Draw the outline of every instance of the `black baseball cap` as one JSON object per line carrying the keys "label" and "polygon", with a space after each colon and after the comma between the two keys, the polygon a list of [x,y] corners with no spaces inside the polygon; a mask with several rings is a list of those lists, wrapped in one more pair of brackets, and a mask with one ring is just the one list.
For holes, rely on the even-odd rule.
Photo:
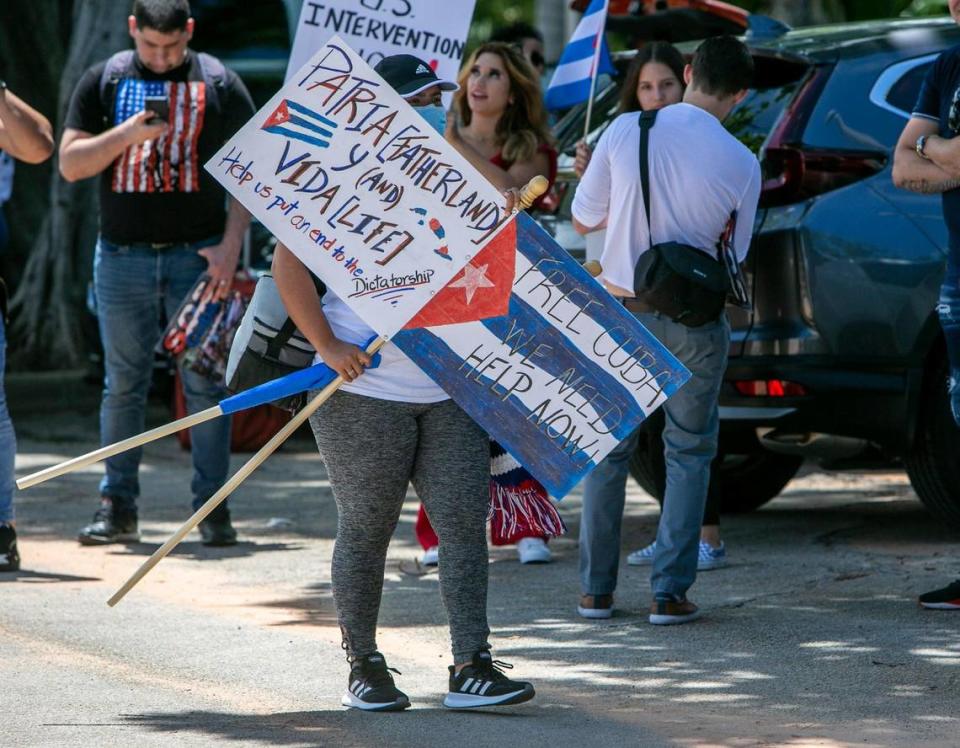
{"label": "black baseball cap", "polygon": [[407,98],[438,84],[442,91],[456,91],[459,87],[456,83],[439,79],[427,62],[415,56],[406,54],[398,54],[385,57],[373,69],[393,88],[403,97]]}

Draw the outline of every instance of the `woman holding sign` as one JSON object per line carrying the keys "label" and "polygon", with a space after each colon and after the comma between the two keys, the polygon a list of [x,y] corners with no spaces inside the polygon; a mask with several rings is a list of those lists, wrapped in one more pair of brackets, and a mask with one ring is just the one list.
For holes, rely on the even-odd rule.
{"label": "woman holding sign", "polygon": [[[409,698],[396,687],[384,657],[377,649],[376,632],[387,550],[410,482],[427,508],[442,539],[440,589],[449,620],[454,665],[449,667],[449,691],[442,703],[451,708],[491,707],[525,702],[535,696],[531,683],[510,680],[491,656],[486,612],[488,567],[485,527],[488,508],[489,459],[488,436],[455,402],[392,343],[381,349],[381,365],[366,371],[372,359],[358,346],[375,334],[337,295],[327,291],[322,307],[308,269],[283,245],[278,243],[272,266],[277,287],[291,318],[322,359],[346,381],[310,420],[338,507],[338,528],[332,563],[332,588],[350,671],[343,705],[369,711],[395,711],[410,707]],[[440,81],[426,63],[406,54],[383,60],[376,70],[406,99],[430,112],[441,89],[456,89],[455,84]]]}
{"label": "woman holding sign", "polygon": [[[460,73],[458,92],[454,95],[453,110],[447,121],[445,137],[471,164],[500,189],[520,188],[535,176],[546,174],[551,188],[557,173],[557,153],[553,147],[537,75],[521,52],[514,46],[500,42],[488,42],[478,47]],[[493,545],[516,545],[520,563],[547,563],[552,558],[543,533],[523,526],[513,531],[495,523],[490,532]],[[543,493],[541,501],[550,502],[541,488],[501,446],[493,445],[494,462],[501,470],[491,478],[515,493],[538,491]],[[426,512],[421,506],[416,525],[417,538],[425,550],[423,561],[427,566],[438,563],[438,541]],[[531,206],[534,210],[549,193],[549,189]]]}

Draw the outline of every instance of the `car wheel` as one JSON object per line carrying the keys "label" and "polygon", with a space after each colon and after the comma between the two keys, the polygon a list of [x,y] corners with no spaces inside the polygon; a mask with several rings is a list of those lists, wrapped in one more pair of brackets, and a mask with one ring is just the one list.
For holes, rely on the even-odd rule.
{"label": "car wheel", "polygon": [[[764,449],[757,441],[755,449],[743,454],[726,453],[720,445],[720,470],[721,512],[726,513],[743,513],[755,510],[776,497],[799,470],[803,462],[803,457],[777,454]],[[641,429],[636,450],[631,457],[629,465],[631,474],[640,486],[662,504],[665,480],[661,417],[659,426],[655,423],[647,424]]]}
{"label": "car wheel", "polygon": [[950,412],[949,399],[946,383],[948,376],[948,364],[942,357],[933,369],[921,396],[917,433],[912,449],[905,459],[906,467],[910,481],[920,500],[935,517],[955,527],[960,527],[960,432]]}

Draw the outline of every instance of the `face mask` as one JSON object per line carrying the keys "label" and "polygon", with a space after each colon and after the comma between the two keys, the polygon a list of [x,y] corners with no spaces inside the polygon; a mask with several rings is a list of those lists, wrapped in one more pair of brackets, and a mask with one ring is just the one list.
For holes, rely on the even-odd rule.
{"label": "face mask", "polygon": [[431,127],[437,131],[440,135],[444,135],[446,124],[446,111],[441,105],[429,105],[415,109],[427,122]]}

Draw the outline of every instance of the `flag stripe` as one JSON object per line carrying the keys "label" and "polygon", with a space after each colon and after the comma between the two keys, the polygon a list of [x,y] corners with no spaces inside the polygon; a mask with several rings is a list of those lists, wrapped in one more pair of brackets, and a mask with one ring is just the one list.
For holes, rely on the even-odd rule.
{"label": "flag stripe", "polygon": [[[657,356],[660,365],[656,371],[667,370],[671,372],[671,380],[663,386],[664,399],[673,395],[688,378],[687,371],[674,360],[653,335],[641,327],[646,340],[636,341],[634,332],[624,326],[624,315],[628,314],[618,302],[614,304],[592,304],[585,315],[574,323],[579,330],[585,317],[602,329],[619,347],[634,350],[639,342],[651,352],[663,351],[668,357]],[[516,220],[518,235],[517,245],[519,254],[525,259],[527,268],[542,258],[551,256],[548,242],[554,241],[527,213],[519,213]],[[549,283],[560,292],[574,299],[596,298],[598,294],[597,283],[584,269],[573,263],[568,272],[565,268],[562,280],[550,271]],[[522,284],[519,260],[516,287]],[[614,299],[604,291],[601,291],[609,301]],[[631,380],[638,377],[637,372],[632,372]],[[645,408],[647,401],[640,398]],[[651,409],[660,405],[658,401]]]}
{"label": "flag stripe", "polygon": [[324,148],[329,146],[328,142],[314,137],[298,131],[279,126],[272,126],[263,129],[266,131],[275,134],[283,135],[290,138],[299,140]]}
{"label": "flag stripe", "polygon": [[291,124],[301,126],[326,137],[332,137],[333,134],[331,130],[319,126],[304,118],[291,115],[288,121]]}
{"label": "flag stripe", "polygon": [[[522,331],[525,340],[532,335],[532,343],[519,349],[515,356],[518,361],[539,343],[550,346],[549,355],[529,360],[527,364],[536,363],[536,368],[548,375],[543,384],[561,376],[573,369],[574,373],[567,383],[556,382],[547,389],[558,393],[558,399],[574,395],[576,380],[582,376],[591,384],[591,391],[599,396],[600,406],[586,405],[581,409],[589,413],[583,425],[596,419],[603,421],[604,431],[613,423],[613,433],[619,442],[633,430],[624,420],[629,412],[637,408],[637,403],[629,391],[581,350],[574,348],[565,342],[563,333],[552,326],[541,314],[542,310],[535,310],[517,297],[512,296],[509,316],[483,320],[482,324],[502,341],[512,332]],[[577,320],[577,326],[586,328],[584,315]],[[601,414],[609,408],[615,408],[604,421]],[[532,371],[524,366],[523,371],[532,376]],[[580,395],[574,402],[587,399]]]}
{"label": "flag stripe", "polygon": [[560,62],[564,67],[568,67],[576,63],[586,60],[592,60],[595,54],[596,34],[592,34],[580,39],[573,39],[567,44]]}
{"label": "flag stripe", "polygon": [[331,129],[337,129],[337,123],[320,114],[290,99],[284,99],[288,109],[291,109],[318,121],[322,124]]}
{"label": "flag stripe", "polygon": [[[586,472],[595,467],[596,462],[591,456],[595,450],[606,455],[618,442],[611,435],[595,435],[583,424],[570,424],[567,429],[572,440],[560,439],[565,451],[539,428],[530,411],[540,403],[523,401],[524,394],[511,394],[504,400],[502,381],[490,389],[497,377],[465,371],[459,367],[479,342],[489,349],[497,345],[498,339],[481,325],[469,323],[429,329],[403,330],[394,337],[393,342],[428,374],[441,382],[444,389],[467,413],[484,424],[489,433],[534,474],[553,496],[559,498],[567,494]],[[552,379],[541,370],[525,370],[523,372],[542,385]],[[456,336],[458,327],[474,327],[481,331],[464,336]],[[576,441],[579,435],[583,444],[591,444],[589,453],[580,448]],[[547,421],[557,408],[548,407],[543,415]],[[641,420],[638,408],[634,419],[634,428]],[[544,400],[542,392],[532,394],[539,400]],[[489,417],[491,412],[497,412],[496,420]],[[434,332],[442,332],[445,338],[438,337]],[[456,349],[449,347],[459,343]]]}

